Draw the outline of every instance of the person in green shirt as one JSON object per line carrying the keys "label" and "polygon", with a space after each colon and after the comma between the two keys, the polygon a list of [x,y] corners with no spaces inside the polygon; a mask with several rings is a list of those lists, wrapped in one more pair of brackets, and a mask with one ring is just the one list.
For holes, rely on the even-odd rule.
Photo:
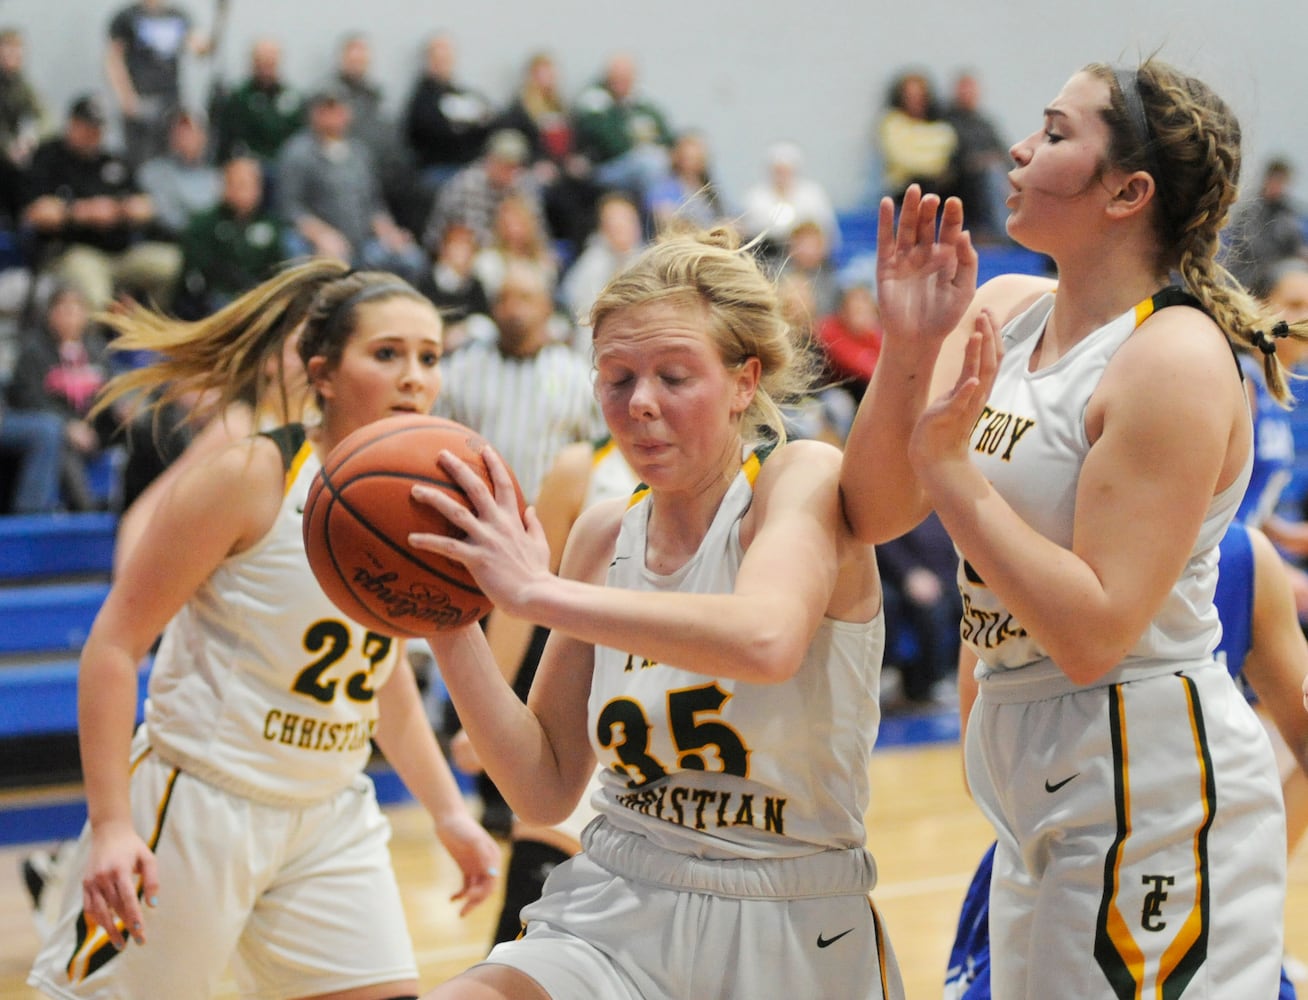
{"label": "person in green shirt", "polygon": [[178,310],[192,313],[198,318],[231,301],[269,276],[283,259],[283,224],[278,218],[263,209],[263,174],[259,162],[251,156],[239,156],[227,161],[223,168],[223,196],[217,207],[193,217],[184,232],[181,241],[183,255],[182,288]]}
{"label": "person in green shirt", "polygon": [[218,159],[223,162],[237,155],[253,155],[267,164],[275,159],[285,141],[305,125],[304,97],[281,78],[281,46],[276,40],[265,37],[255,41],[252,47],[250,76],[233,91],[222,104],[219,123]]}

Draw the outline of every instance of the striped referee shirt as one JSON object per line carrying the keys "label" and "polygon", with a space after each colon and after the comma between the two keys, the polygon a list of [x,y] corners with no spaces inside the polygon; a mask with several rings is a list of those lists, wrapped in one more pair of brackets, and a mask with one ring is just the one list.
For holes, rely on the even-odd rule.
{"label": "striped referee shirt", "polygon": [[593,391],[591,366],[568,345],[552,342],[530,357],[508,357],[500,353],[495,343],[475,340],[442,360],[443,386],[432,413],[461,423],[481,433],[501,454],[515,473],[528,502],[534,502],[542,478],[558,452],[569,443],[593,439],[607,432]]}

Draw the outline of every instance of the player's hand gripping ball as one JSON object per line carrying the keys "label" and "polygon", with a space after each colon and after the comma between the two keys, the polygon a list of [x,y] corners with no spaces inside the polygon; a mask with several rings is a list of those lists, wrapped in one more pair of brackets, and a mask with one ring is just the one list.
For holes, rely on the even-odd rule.
{"label": "player's hand gripping ball", "polygon": [[[479,434],[454,421],[418,414],[386,418],[358,429],[335,446],[310,488],[303,517],[304,543],[310,566],[326,594],[346,616],[374,631],[404,639],[459,627],[482,619],[493,607],[464,566],[439,555],[410,548],[406,540],[411,531],[461,536],[461,532],[430,506],[415,502],[409,494],[415,481],[439,488],[469,507],[465,493],[438,463],[438,454],[445,449],[467,462],[493,490],[481,453],[489,445]],[[523,495],[514,477],[519,511],[526,510]]]}

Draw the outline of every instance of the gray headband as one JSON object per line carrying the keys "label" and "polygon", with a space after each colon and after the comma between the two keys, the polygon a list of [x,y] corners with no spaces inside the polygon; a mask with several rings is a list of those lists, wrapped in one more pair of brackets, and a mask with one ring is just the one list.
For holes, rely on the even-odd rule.
{"label": "gray headband", "polygon": [[1119,69],[1114,71],[1115,80],[1119,91],[1123,98],[1133,139],[1144,150],[1147,169],[1154,179],[1156,188],[1161,186],[1162,174],[1160,164],[1157,158],[1155,144],[1148,120],[1139,86],[1139,71]]}

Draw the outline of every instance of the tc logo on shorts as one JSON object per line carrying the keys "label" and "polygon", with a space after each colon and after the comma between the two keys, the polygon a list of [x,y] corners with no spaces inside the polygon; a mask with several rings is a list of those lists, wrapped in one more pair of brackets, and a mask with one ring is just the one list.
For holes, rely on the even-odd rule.
{"label": "tc logo on shorts", "polygon": [[1155,875],[1144,875],[1141,883],[1154,886],[1144,897],[1141,924],[1145,930],[1155,932],[1163,930],[1166,926],[1166,922],[1161,919],[1161,905],[1168,898],[1168,894],[1164,887],[1174,885],[1174,877]]}

